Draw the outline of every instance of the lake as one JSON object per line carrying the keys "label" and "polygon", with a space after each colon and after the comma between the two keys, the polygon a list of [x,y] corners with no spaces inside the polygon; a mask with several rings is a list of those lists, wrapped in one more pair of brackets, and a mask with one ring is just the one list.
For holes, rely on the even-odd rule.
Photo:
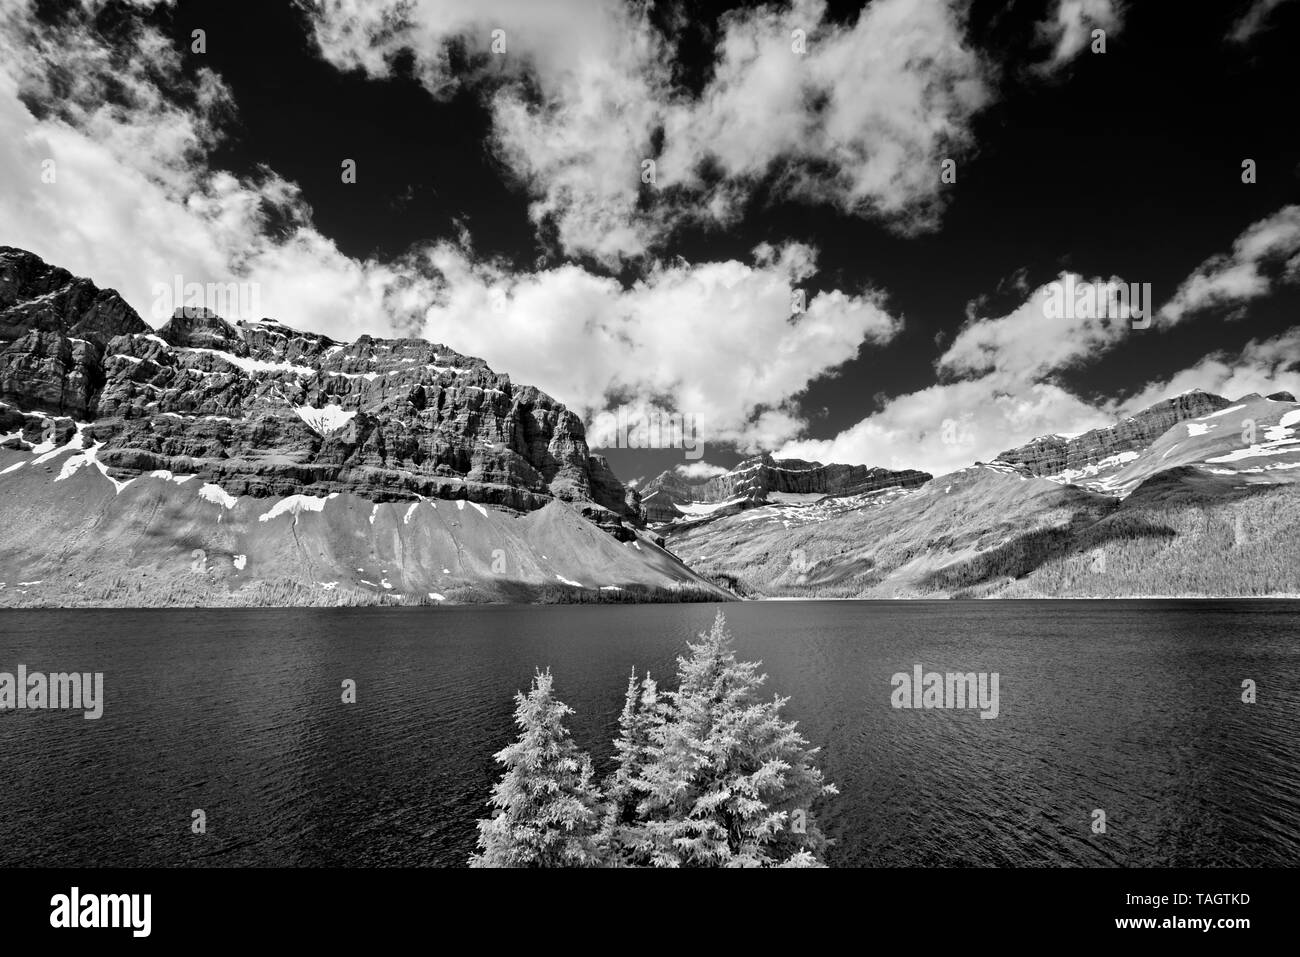
{"label": "lake", "polygon": [[[712,622],[715,604],[351,609],[0,611],[0,670],[104,672],[103,717],[86,721],[80,711],[0,711],[0,866],[463,865],[498,770],[491,756],[513,738],[512,698],[539,666],[552,668],[557,695],[576,710],[569,727],[604,770],[630,669],[670,679],[687,640]],[[841,793],[816,812],[833,845],[827,861],[834,866],[973,865],[1300,865],[1300,601],[771,602],[722,605],[741,658],[763,660],[768,692],[780,693]],[[892,675],[924,671],[997,673],[1000,713],[986,720],[975,710],[892,708]],[[194,809],[206,813],[206,835],[189,831]],[[341,703],[343,680],[356,681],[357,703]],[[1257,703],[1241,701],[1246,678],[1257,686]],[[1105,811],[1106,833],[1092,833],[1096,810]]]}

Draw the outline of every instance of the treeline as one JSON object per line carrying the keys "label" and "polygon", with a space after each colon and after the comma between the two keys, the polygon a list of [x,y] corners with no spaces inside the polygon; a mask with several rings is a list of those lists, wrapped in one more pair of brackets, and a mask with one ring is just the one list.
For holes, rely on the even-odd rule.
{"label": "treeline", "polygon": [[722,613],[678,661],[677,690],[661,691],[652,676],[630,677],[614,746],[615,768],[598,782],[591,758],[574,744],[563,721],[573,711],[555,696],[550,671],[538,672],[528,693],[516,695],[517,740],[494,756],[504,770],[491,795],[492,816],[479,822],[478,851],[468,861],[474,867],[819,867],[827,844],[811,808],[822,796],[838,793],[812,761],[817,752],[780,713],[788,698],[759,699],[759,663],[737,661]]}
{"label": "treeline", "polygon": [[[1155,595],[1248,596],[1300,595],[1300,485],[1263,486],[1233,500],[1184,502],[1165,499],[1132,504],[1081,536],[1073,552],[1034,570],[1030,575],[1005,587],[1006,597],[1056,596],[1101,598]],[[1168,530],[1168,535],[1150,536],[1143,532],[1156,525]]]}

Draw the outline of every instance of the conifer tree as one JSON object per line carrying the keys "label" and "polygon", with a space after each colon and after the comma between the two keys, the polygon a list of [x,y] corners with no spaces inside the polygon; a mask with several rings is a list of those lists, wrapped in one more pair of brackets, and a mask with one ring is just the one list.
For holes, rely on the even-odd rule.
{"label": "conifer tree", "polygon": [[562,721],[573,710],[552,695],[552,677],[549,670],[536,673],[529,694],[517,693],[514,719],[520,730],[518,740],[493,756],[505,769],[499,782],[494,786],[490,803],[496,810],[491,818],[479,821],[478,853],[470,857],[470,867],[576,867],[600,865],[604,855],[597,839],[601,821],[600,792],[593,780],[592,760],[576,747]]}
{"label": "conifer tree", "polygon": [[616,767],[606,781],[605,790],[607,804],[603,838],[610,851],[615,863],[637,866],[649,863],[646,843],[636,827],[639,806],[646,795],[645,771],[654,732],[664,721],[664,707],[661,703],[656,683],[649,674],[639,683],[634,669],[626,690],[624,707],[619,720],[619,737],[614,741]]}
{"label": "conifer tree", "polygon": [[812,763],[818,749],[808,749],[794,722],[783,719],[780,713],[788,698],[759,699],[758,690],[767,677],[758,673],[759,662],[738,662],[720,611],[710,631],[689,647],[691,655],[678,658],[679,688],[669,693],[670,715],[653,728],[642,785],[646,793],[638,809],[639,839],[651,863],[660,866],[817,866],[826,842],[812,815],[812,803],[823,795],[837,793]]}

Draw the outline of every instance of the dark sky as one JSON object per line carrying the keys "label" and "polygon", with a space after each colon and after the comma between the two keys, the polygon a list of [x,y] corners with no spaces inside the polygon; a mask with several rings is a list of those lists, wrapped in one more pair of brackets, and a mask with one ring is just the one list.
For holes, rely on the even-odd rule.
{"label": "dark sky", "polygon": [[[744,258],[758,241],[804,240],[819,248],[821,269],[813,286],[854,290],[868,285],[887,290],[891,311],[906,318],[906,329],[889,347],[872,349],[808,390],[803,405],[813,417],[812,437],[830,437],[870,413],[879,396],[910,392],[935,380],[936,336],[952,337],[974,298],[990,295],[984,315],[1002,315],[1024,298],[997,294],[998,284],[1022,269],[1031,289],[1065,269],[1151,283],[1159,303],[1206,257],[1227,251],[1244,227],[1300,199],[1300,125],[1296,121],[1300,74],[1300,3],[1282,4],[1248,45],[1225,43],[1224,36],[1250,3],[1133,2],[1104,56],[1081,55],[1061,76],[1046,81],[1028,70],[1043,51],[1031,48],[1034,22],[1044,18],[1047,2],[977,0],[971,8],[970,41],[999,65],[998,102],[976,115],[974,152],[961,163],[939,231],[909,238],[828,207],[781,202],[760,191],[738,229],[678,231],[662,252],[695,261]],[[528,269],[543,252],[527,213],[527,196],[485,146],[490,118],[476,91],[437,103],[409,73],[381,80],[339,72],[314,53],[302,12],[281,0],[179,0],[177,10],[158,15],[182,44],[197,25],[208,33],[207,62],[233,90],[239,114],[211,165],[249,176],[263,164],[300,185],[319,229],[352,257],[389,259],[426,240],[456,235],[458,221],[471,225],[476,249]],[[1081,395],[1115,395],[1186,367],[1217,348],[1239,349],[1248,338],[1274,335],[1294,324],[1300,300],[1293,289],[1256,303],[1235,322],[1213,313],[1190,320],[1192,335],[1147,335],[1062,379]],[[688,2],[689,22],[679,32],[677,75],[688,86],[704,82],[717,19],[727,4]],[[624,479],[679,462],[680,453],[615,451],[610,456]],[[366,172],[355,186],[340,186],[339,156],[355,157]],[[1258,162],[1258,183],[1246,186],[1239,175],[1244,157]],[[860,4],[834,3],[835,16],[852,22]],[[728,466],[738,457],[710,450],[709,461]],[[516,380],[527,381],[527,369],[510,369]]]}

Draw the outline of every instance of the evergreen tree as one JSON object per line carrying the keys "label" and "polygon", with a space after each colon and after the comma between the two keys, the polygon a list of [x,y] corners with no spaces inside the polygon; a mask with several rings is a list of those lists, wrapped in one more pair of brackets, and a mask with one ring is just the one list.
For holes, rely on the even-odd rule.
{"label": "evergreen tree", "polygon": [[626,691],[624,707],[619,720],[620,733],[614,743],[616,766],[605,785],[607,805],[603,837],[616,863],[636,866],[650,863],[647,843],[636,827],[639,806],[646,795],[644,777],[653,735],[664,719],[664,707],[661,703],[656,683],[649,674],[639,683],[634,669]]}
{"label": "evergreen tree", "polygon": [[478,853],[470,857],[471,867],[575,867],[601,865],[604,856],[596,836],[601,822],[600,792],[594,782],[591,759],[576,747],[562,721],[573,710],[552,695],[552,677],[549,671],[536,673],[529,695],[516,694],[515,724],[521,729],[518,740],[493,756],[506,770],[493,789],[490,805],[496,808],[492,818],[479,821]]}
{"label": "evergreen tree", "polygon": [[759,662],[738,662],[720,611],[711,630],[690,647],[690,656],[678,658],[679,688],[669,693],[670,713],[651,729],[648,759],[640,785],[646,793],[638,808],[638,840],[656,866],[817,866],[826,842],[811,813],[811,804],[822,795],[837,793],[811,761],[819,749],[808,749],[794,722],[784,720],[780,713],[788,698],[758,699],[758,690],[767,677],[758,673]]}

